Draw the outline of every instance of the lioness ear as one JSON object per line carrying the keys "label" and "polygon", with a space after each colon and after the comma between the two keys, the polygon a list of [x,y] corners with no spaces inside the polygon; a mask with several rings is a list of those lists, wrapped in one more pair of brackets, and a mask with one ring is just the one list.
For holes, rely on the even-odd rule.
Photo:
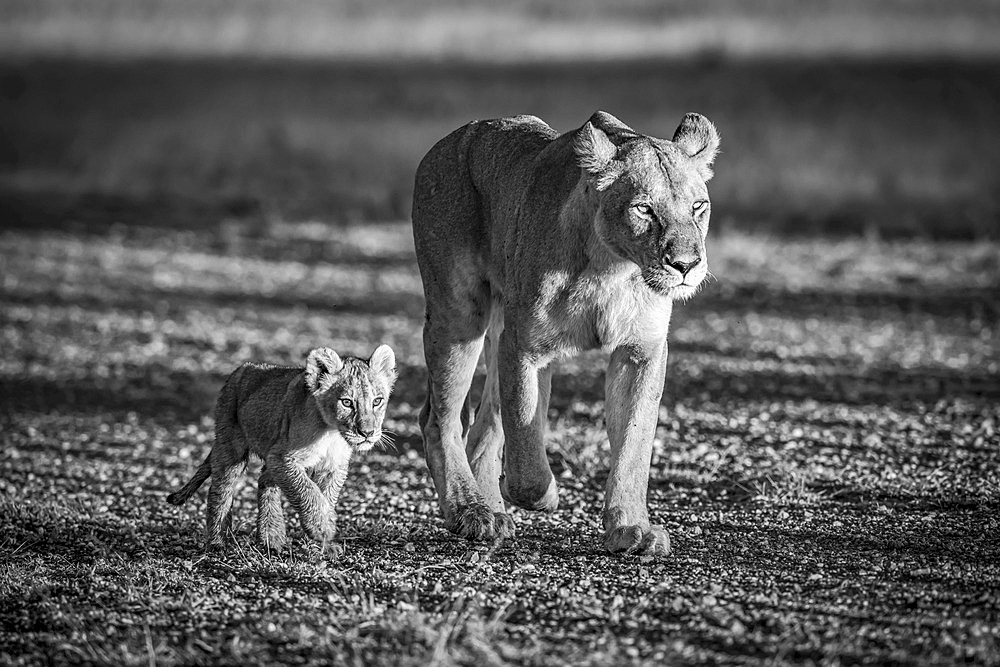
{"label": "lioness ear", "polygon": [[390,383],[395,381],[396,375],[396,362],[394,352],[388,345],[382,344],[375,349],[369,361],[369,365],[374,372],[388,376],[390,379]]}
{"label": "lioness ear", "polygon": [[610,137],[633,137],[637,136],[636,132],[612,114],[598,109],[590,118],[589,121],[595,128],[602,131]]}
{"label": "lioness ear", "polygon": [[672,141],[686,154],[696,162],[704,180],[709,180],[712,176],[711,166],[717,153],[719,145],[719,135],[714,125],[706,117],[696,113],[689,113],[684,116],[673,137]]}
{"label": "lioness ear", "polygon": [[593,123],[589,121],[576,132],[573,141],[573,149],[577,156],[579,166],[592,176],[599,176],[609,165],[617,153],[617,148],[603,131],[595,127]]}
{"label": "lioness ear", "polygon": [[307,388],[311,393],[319,393],[327,390],[332,386],[333,376],[343,368],[343,362],[335,351],[329,348],[316,348],[309,353],[307,360],[305,377]]}

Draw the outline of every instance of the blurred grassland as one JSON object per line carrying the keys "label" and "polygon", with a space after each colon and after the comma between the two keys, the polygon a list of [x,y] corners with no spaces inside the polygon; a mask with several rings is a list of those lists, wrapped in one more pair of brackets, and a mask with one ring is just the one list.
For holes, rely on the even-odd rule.
{"label": "blurred grassland", "polygon": [[223,218],[373,220],[408,219],[414,169],[420,158],[440,137],[469,120],[531,112],[564,132],[580,126],[595,109],[609,110],[643,133],[670,137],[684,111],[702,111],[718,125],[724,139],[712,187],[715,228],[783,232],[975,238],[996,236],[1000,217],[1000,71],[993,62],[855,62],[723,60],[540,64],[357,63],[243,60],[191,60],[93,61],[34,59],[0,63],[5,93],[0,144],[0,211],[8,225],[37,227],[141,218],[170,226],[213,224]]}
{"label": "blurred grassland", "polygon": [[417,0],[409,2],[346,0],[117,0],[0,0],[5,21],[0,26],[0,52],[120,56],[193,55],[370,58],[460,59],[480,62],[674,57],[711,52],[735,57],[772,56],[999,55],[1000,45],[994,37],[1000,28],[1000,6],[996,0],[766,0],[751,2],[740,0],[626,0],[622,2],[532,0],[498,3],[485,0]]}
{"label": "blurred grassland", "polygon": [[[1000,479],[1000,365],[996,344],[1000,309],[1000,87],[996,2],[766,0],[487,3],[318,0],[0,0],[0,663],[177,664],[250,663],[412,664],[997,663],[1000,655]],[[534,112],[562,131],[578,127],[600,107],[647,133],[669,137],[684,111],[701,110],[722,129],[708,251],[715,280],[674,312],[666,389],[654,437],[649,499],[652,516],[671,531],[675,555],[663,563],[600,552],[598,511],[607,471],[602,354],[561,361],[553,387],[549,457],[562,489],[559,513],[517,513],[518,538],[493,547],[470,545],[443,530],[420,447],[417,417],[426,382],[420,339],[424,308],[408,219],[413,169],[433,142],[469,119]],[[233,549],[211,559],[199,553],[200,501],[177,508],[162,499],[190,475],[212,440],[211,403],[228,371],[248,358],[295,364],[316,344],[364,355],[379,341],[393,345],[401,367],[387,424],[401,452],[378,452],[355,462],[339,506],[346,554],[336,562],[310,548],[292,523],[292,551],[264,556],[252,544],[254,481],[240,490]]]}
{"label": "blurred grassland", "polygon": [[8,226],[96,225],[137,217],[176,226],[214,224],[221,218],[359,220],[407,219],[415,164],[437,139],[471,119],[532,112],[563,132],[580,126],[595,109],[607,109],[642,132],[669,137],[684,111],[697,110],[714,119],[724,137],[713,192],[716,230],[966,238],[996,237],[1000,226],[1000,40],[1000,1],[947,3],[928,0],[711,2],[509,3],[302,1],[162,0],[73,2],[0,0],[0,215]]}

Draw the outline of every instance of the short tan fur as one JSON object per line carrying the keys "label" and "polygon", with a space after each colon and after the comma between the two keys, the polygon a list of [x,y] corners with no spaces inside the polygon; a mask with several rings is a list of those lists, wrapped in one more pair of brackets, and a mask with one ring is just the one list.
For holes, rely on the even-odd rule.
{"label": "short tan fur", "polygon": [[[553,359],[585,349],[601,348],[611,352],[606,384],[606,421],[612,456],[603,512],[605,549],[664,555],[670,551],[668,533],[650,523],[646,499],[652,445],[667,358],[667,333],[674,300],[692,297],[708,273],[705,245],[710,205],[706,186],[719,141],[715,127],[700,114],[686,114],[670,141],[642,135],[609,114],[598,111],[579,129],[561,135],[536,117],[524,116],[469,123],[438,142],[423,159],[416,173],[412,228],[426,301],[424,348],[429,375],[428,394],[421,418],[426,455],[447,527],[472,541],[512,535],[515,529],[504,502],[528,509],[552,511],[558,506],[558,488],[547,461],[544,442]],[[472,420],[468,394],[480,353],[486,349],[487,378],[482,400]]]}

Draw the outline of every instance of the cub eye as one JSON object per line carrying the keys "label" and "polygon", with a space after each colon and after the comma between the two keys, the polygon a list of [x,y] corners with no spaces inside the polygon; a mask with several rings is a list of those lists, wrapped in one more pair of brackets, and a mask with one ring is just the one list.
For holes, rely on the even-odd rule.
{"label": "cub eye", "polygon": [[348,409],[352,409],[354,404],[352,400],[347,398],[342,398],[338,401],[342,406]]}
{"label": "cub eye", "polygon": [[643,217],[652,219],[656,217],[653,208],[649,204],[645,203],[637,203],[632,206],[633,210],[639,215]]}
{"label": "cub eye", "polygon": [[692,206],[692,210],[695,215],[699,215],[703,213],[707,210],[708,206],[708,200],[699,200],[694,202]]}
{"label": "cub eye", "polygon": [[373,401],[373,406],[376,407],[380,406],[383,402],[383,398],[381,397],[376,397]]}

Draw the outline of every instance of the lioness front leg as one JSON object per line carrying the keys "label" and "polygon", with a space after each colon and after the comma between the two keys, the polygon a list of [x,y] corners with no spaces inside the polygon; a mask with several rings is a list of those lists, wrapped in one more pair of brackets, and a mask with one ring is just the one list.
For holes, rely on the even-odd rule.
{"label": "lioness front leg", "polygon": [[334,538],[330,527],[329,517],[331,512],[327,500],[302,466],[290,459],[279,457],[268,457],[267,466],[294,509],[298,512],[303,528],[311,539],[321,542],[326,542]]}
{"label": "lioness front leg", "polygon": [[535,511],[554,511],[558,505],[558,489],[547,460],[544,440],[550,373],[547,369],[539,367],[528,354],[518,350],[515,332],[506,328],[500,337],[500,387],[502,406],[501,415],[504,429],[505,447],[503,460],[504,476],[501,482],[501,492],[505,500],[516,506]]}
{"label": "lioness front leg", "polygon": [[611,450],[611,462],[604,507],[604,548],[612,552],[639,552],[656,556],[666,556],[670,551],[669,535],[661,526],[650,526],[647,504],[647,494],[652,448],[665,374],[667,346],[664,339],[659,349],[644,352],[631,348],[618,348],[611,356],[606,379],[606,421]]}

